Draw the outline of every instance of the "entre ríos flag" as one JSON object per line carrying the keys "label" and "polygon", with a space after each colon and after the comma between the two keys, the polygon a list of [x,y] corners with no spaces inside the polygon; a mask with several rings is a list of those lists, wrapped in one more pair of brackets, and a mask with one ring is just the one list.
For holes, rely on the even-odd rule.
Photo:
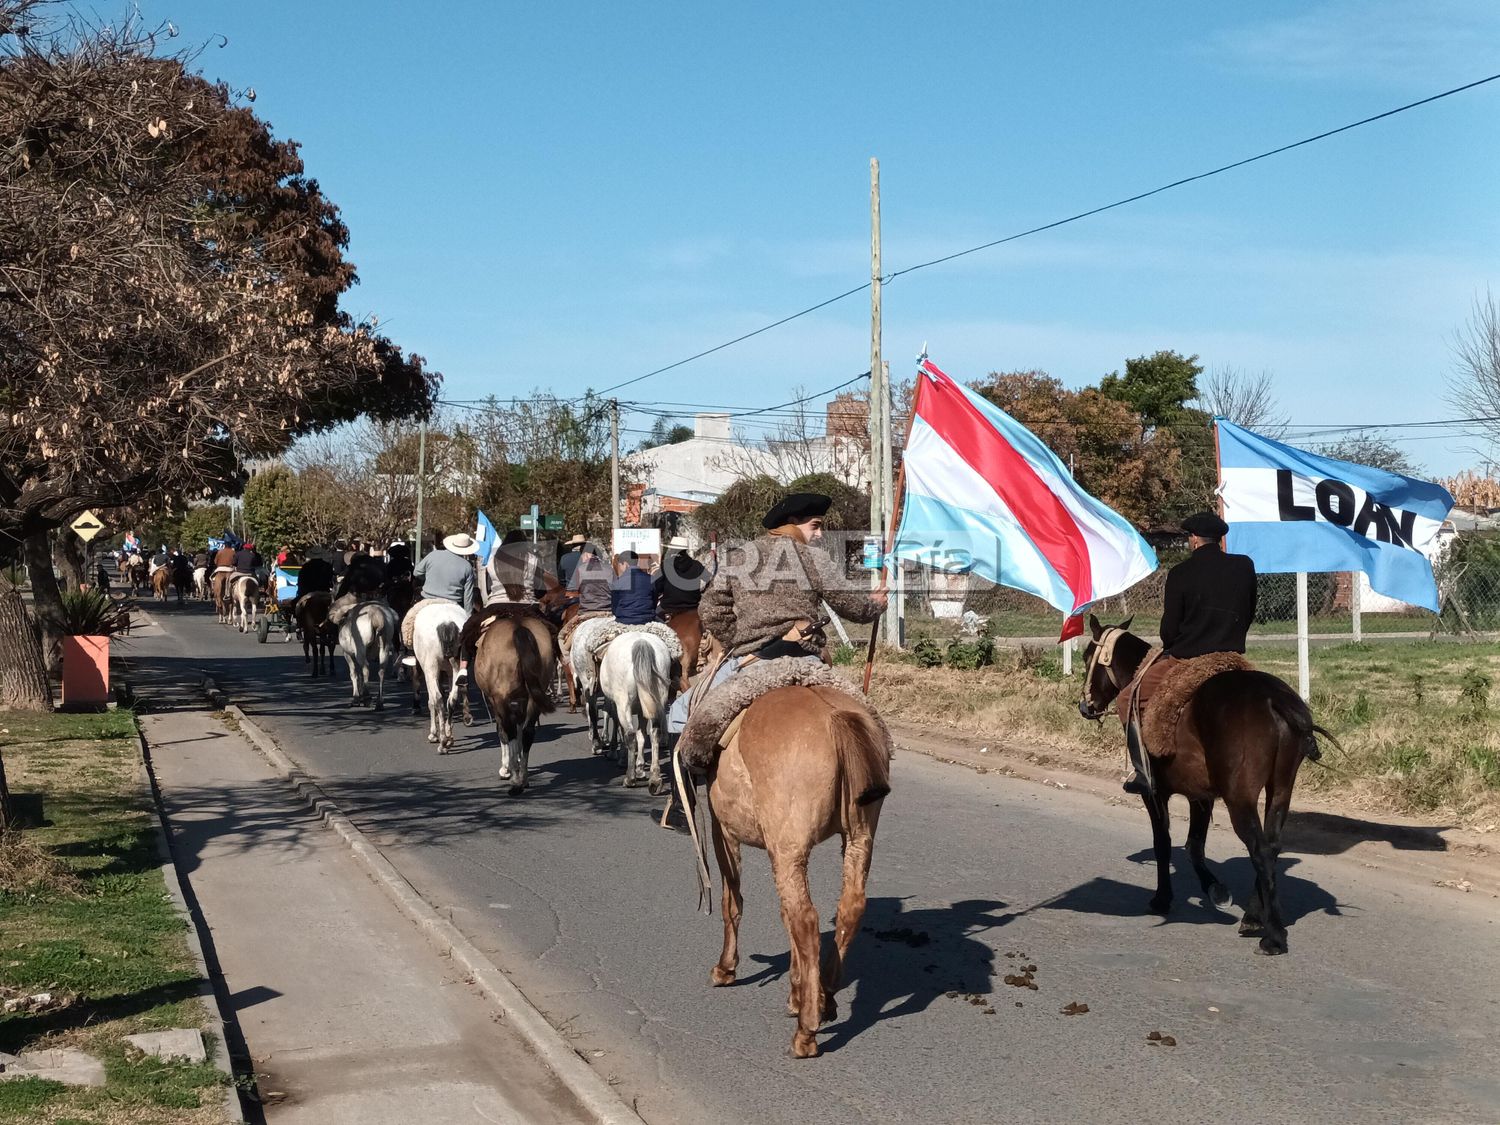
{"label": "entre r\u00edos flag", "polygon": [[1217,419],[1223,517],[1230,527],[1225,550],[1250,556],[1260,572],[1366,572],[1373,590],[1401,601],[1439,611],[1438,597],[1430,557],[1436,537],[1455,500],[1442,486],[1379,469],[1326,458],[1263,437],[1223,419]]}
{"label": "entre r\u00edos flag", "polygon": [[1040,440],[1002,410],[950,378],[924,357],[920,366],[912,423],[903,459],[904,491],[895,555],[941,567],[963,558],[965,567],[989,581],[1031,593],[1074,618],[1089,604],[1120,592],[1154,571],[1158,562],[1151,548],[1124,518],[1079,487],[1065,466]]}

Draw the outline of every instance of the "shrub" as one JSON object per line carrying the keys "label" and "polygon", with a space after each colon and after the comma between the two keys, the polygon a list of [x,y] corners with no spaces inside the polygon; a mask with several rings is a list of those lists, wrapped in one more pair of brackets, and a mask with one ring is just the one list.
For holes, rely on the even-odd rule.
{"label": "shrub", "polygon": [[911,650],[913,661],[919,666],[928,668],[939,667],[944,663],[944,655],[942,650],[936,642],[930,638],[924,638],[916,643]]}
{"label": "shrub", "polygon": [[1469,668],[1461,677],[1459,685],[1459,699],[1465,706],[1468,718],[1477,720],[1486,715],[1489,709],[1489,692],[1494,683],[1491,675],[1479,668]]}
{"label": "shrub", "polygon": [[90,590],[86,591],[64,591],[61,596],[63,634],[70,636],[108,636],[126,630],[129,624],[128,610],[118,606],[101,592]]}

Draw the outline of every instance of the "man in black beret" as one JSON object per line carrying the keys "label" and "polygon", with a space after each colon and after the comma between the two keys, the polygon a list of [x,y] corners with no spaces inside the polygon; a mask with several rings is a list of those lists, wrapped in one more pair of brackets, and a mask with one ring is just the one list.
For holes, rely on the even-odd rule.
{"label": "man in black beret", "polygon": [[1229,527],[1216,513],[1200,512],[1185,519],[1181,527],[1189,536],[1190,556],[1169,570],[1165,585],[1163,613],[1160,629],[1162,654],[1146,665],[1130,689],[1119,696],[1120,717],[1127,727],[1133,769],[1124,786],[1127,792],[1149,794],[1149,785],[1140,768],[1139,733],[1129,721],[1132,697],[1140,713],[1176,661],[1219,652],[1245,653],[1247,632],[1254,618],[1257,596],[1256,570],[1250,557],[1225,553],[1221,543]]}

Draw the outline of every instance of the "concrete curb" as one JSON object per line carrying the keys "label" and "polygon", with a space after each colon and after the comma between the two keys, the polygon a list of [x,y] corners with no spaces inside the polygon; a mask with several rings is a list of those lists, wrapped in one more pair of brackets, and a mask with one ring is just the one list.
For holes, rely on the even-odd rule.
{"label": "concrete curb", "polygon": [[503,1015],[598,1125],[642,1125],[642,1119],[596,1071],[580,1056],[498,966],[426,901],[323,791],[242,709],[229,702],[210,677],[203,677],[202,689],[217,710],[225,711],[238,722],[244,734],[320,819],[344,840],[356,858],[408,919],[420,928],[431,945],[466,969],[480,989],[497,1005]]}
{"label": "concrete curb", "polygon": [[225,1097],[225,1108],[229,1121],[243,1123],[247,1120],[228,1049],[227,1020],[220,1006],[218,994],[213,984],[199,930],[201,914],[190,907],[171,847],[168,823],[158,784],[150,764],[149,748],[136,720],[135,740],[144,786],[150,793],[155,812],[156,838],[161,872],[174,905],[187,922],[187,943],[200,979],[197,996],[203,1003],[210,1026],[204,1029],[213,1036],[211,1061],[228,1079]]}

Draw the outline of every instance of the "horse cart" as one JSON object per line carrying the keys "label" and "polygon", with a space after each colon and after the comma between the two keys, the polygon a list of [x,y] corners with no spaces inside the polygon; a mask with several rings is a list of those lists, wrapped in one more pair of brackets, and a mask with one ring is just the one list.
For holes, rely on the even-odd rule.
{"label": "horse cart", "polygon": [[275,631],[283,633],[283,642],[291,641],[296,634],[298,626],[292,616],[291,607],[298,595],[298,581],[301,568],[297,566],[273,565],[266,597],[265,610],[258,623],[257,630],[258,643],[266,643],[271,632]]}

